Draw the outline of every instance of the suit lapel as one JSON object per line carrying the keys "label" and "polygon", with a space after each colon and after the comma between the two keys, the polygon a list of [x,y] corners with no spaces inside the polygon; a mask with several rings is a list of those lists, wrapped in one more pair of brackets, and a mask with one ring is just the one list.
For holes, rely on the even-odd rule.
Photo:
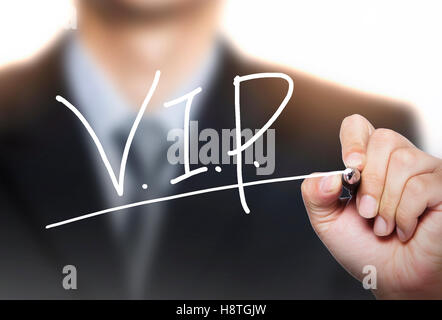
{"label": "suit lapel", "polygon": [[[112,278],[116,280],[119,265],[109,227],[104,217],[47,230],[46,225],[88,213],[103,209],[105,205],[93,168],[93,160],[88,151],[86,132],[72,112],[55,100],[55,95],[60,94],[70,100],[70,94],[66,87],[62,71],[61,58],[63,45],[59,45],[50,55],[45,57],[38,70],[34,70],[30,77],[35,78],[38,84],[36,88],[28,88],[28,95],[31,95],[32,106],[18,106],[33,116],[21,115],[21,130],[11,130],[1,138],[4,149],[1,156],[4,174],[9,176],[11,191],[17,199],[19,206],[17,214],[23,215],[22,220],[29,225],[35,237],[44,243],[44,248],[50,248],[47,253],[60,267],[60,275],[63,265],[72,264],[77,265],[80,279],[84,279],[83,288],[95,284],[106,289],[109,274],[116,274]],[[34,114],[33,108],[39,109]]]}

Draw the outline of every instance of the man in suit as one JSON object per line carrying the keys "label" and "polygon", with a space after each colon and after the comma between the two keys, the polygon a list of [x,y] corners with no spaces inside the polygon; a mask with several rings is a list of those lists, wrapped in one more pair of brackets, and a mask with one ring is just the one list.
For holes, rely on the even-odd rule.
{"label": "man in suit", "polygon": [[[307,298],[371,298],[372,294],[342,268],[339,263],[361,281],[365,264],[379,268],[378,296],[383,298],[421,296],[436,297],[440,292],[440,247],[441,221],[437,206],[441,199],[432,194],[440,188],[440,162],[417,150],[405,137],[416,143],[417,135],[412,114],[399,103],[346,89],[298,72],[244,59],[216,36],[216,24],[220,1],[78,1],[78,29],[74,35],[65,36],[33,62],[4,70],[0,76],[0,206],[0,297],[5,298],[184,298],[188,299]],[[203,91],[195,98],[190,119],[198,121],[198,128],[231,129],[235,126],[233,78],[259,72],[284,72],[295,81],[295,93],[275,123],[275,172],[269,178],[299,175],[315,171],[328,171],[343,168],[343,161],[362,170],[362,185],[356,201],[345,204],[337,200],[341,192],[339,176],[306,180],[300,193],[300,183],[292,182],[250,187],[245,190],[251,214],[244,214],[235,189],[130,208],[46,230],[46,225],[103,209],[147,199],[236,183],[236,164],[219,164],[223,171],[218,173],[210,163],[208,171],[172,185],[167,182],[182,173],[182,167],[168,163],[166,138],[171,129],[183,126],[184,108],[177,105],[167,110],[161,105],[202,85]],[[242,128],[260,129],[272,115],[287,91],[287,84],[278,79],[253,80],[241,86]],[[96,146],[78,117],[55,98],[58,94],[74,105],[89,121],[101,142],[114,172],[118,172],[125,139],[157,69],[162,71],[160,82],[139,125],[129,152],[123,196],[117,195]],[[420,204],[409,213],[413,217],[396,222],[403,228],[401,235],[395,233],[395,211],[372,203],[382,203],[383,190],[406,190],[408,178],[423,174],[432,191],[415,202]],[[65,290],[62,269],[67,265],[75,266],[77,274],[76,290]],[[404,156],[414,154],[417,160],[411,164],[395,156],[397,162],[390,165],[390,155],[399,149],[406,149]],[[243,165],[244,181],[261,179],[253,165]],[[403,182],[395,182],[386,174],[399,166],[402,162]],[[387,255],[398,268],[388,269]],[[415,223],[422,212],[425,221]],[[403,253],[399,257],[389,250]],[[312,230],[311,222],[321,241]]]}

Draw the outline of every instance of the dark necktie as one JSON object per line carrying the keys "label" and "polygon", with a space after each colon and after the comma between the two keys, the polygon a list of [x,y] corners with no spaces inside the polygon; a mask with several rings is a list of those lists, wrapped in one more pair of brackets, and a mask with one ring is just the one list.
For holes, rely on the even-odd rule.
{"label": "dark necktie", "polygon": [[[158,237],[161,215],[165,208],[165,204],[158,204],[137,206],[123,211],[119,223],[123,224],[122,231],[118,238],[121,255],[125,269],[129,298],[143,298],[148,280],[151,260],[155,252],[155,243]],[[125,189],[125,199],[131,203],[159,197],[168,181],[164,181],[165,173],[168,166],[164,161],[167,148],[166,140],[167,134],[158,122],[150,119],[142,119],[135,135],[129,152],[126,166]],[[116,135],[122,149],[126,141],[129,129],[119,130]]]}

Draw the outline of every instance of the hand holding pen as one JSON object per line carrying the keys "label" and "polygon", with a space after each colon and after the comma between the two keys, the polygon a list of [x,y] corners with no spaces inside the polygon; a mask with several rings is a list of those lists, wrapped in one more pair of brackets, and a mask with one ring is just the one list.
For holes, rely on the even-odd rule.
{"label": "hand holding pen", "polygon": [[[363,269],[369,264],[377,269],[377,289],[373,291],[377,298],[442,298],[442,160],[427,154],[417,148],[404,137],[393,131],[385,129],[376,129],[362,116],[354,115],[344,119],[341,126],[340,137],[344,162],[349,169],[343,172],[343,177],[337,175],[320,178],[306,179],[302,185],[303,198],[312,225],[318,235],[337,260],[357,279],[362,280],[364,276]],[[356,176],[360,170],[360,184],[357,190],[352,190],[353,196],[350,200],[340,198],[343,183],[354,182]],[[356,187],[350,183],[347,187]]]}

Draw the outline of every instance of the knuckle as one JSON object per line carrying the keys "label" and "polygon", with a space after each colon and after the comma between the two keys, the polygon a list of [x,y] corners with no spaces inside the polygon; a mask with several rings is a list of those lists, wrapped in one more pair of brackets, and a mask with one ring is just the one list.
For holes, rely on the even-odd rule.
{"label": "knuckle", "polygon": [[394,166],[403,167],[411,167],[415,166],[418,160],[418,155],[414,152],[412,148],[401,148],[394,151],[391,156],[391,161]]}
{"label": "knuckle", "polygon": [[426,192],[426,183],[419,177],[416,177],[412,178],[406,183],[405,190],[406,195],[411,196],[420,195]]}
{"label": "knuckle", "polygon": [[396,139],[397,134],[392,130],[383,128],[378,128],[380,129],[376,129],[372,135],[372,140],[385,144],[386,143],[393,143]]}

